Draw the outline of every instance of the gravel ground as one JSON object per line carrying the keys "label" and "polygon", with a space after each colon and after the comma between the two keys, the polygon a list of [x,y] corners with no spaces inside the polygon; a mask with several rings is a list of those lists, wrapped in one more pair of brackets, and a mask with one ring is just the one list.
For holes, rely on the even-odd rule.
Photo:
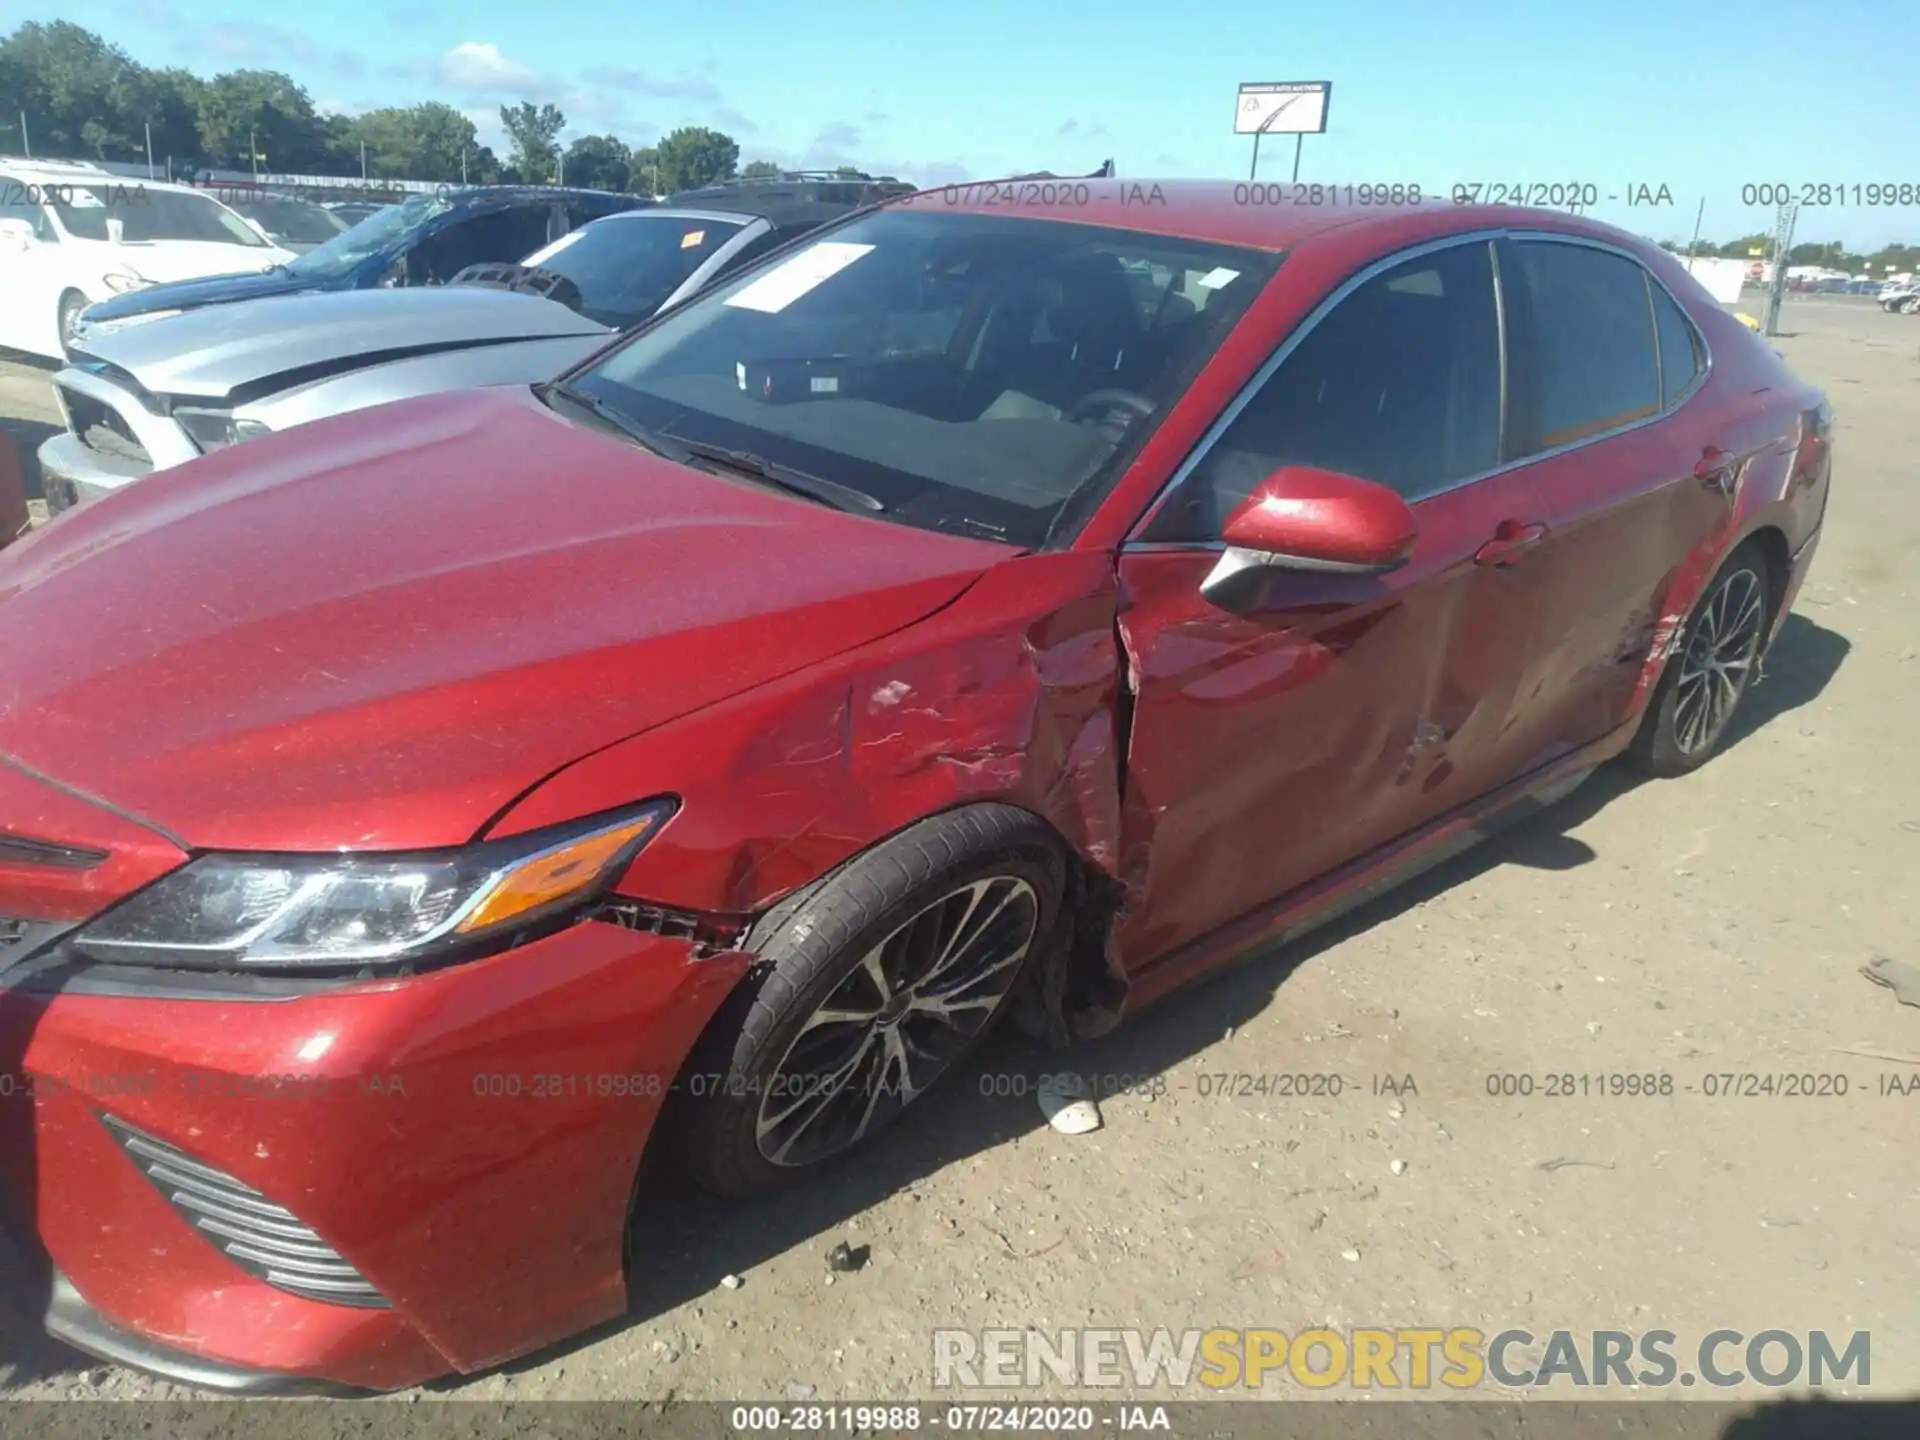
{"label": "gravel ground", "polygon": [[[1872,1332],[1872,1394],[1920,1394],[1920,1098],[1881,1095],[1882,1076],[1920,1077],[1920,1042],[1920,1014],[1859,973],[1876,956],[1919,962],[1920,768],[1911,763],[1920,701],[1920,596],[1910,561],[1920,543],[1920,322],[1840,299],[1790,298],[1780,347],[1838,409],[1837,480],[1820,557],[1730,750],[1693,778],[1647,783],[1605,772],[1545,815],[1288,952],[1253,960],[1147,1014],[1072,1061],[1082,1072],[1163,1079],[1164,1092],[1105,1099],[1103,1129],[1073,1137],[1046,1128],[1031,1096],[995,1096],[1063,1063],[1008,1040],[919,1113],[919,1124],[847,1173],[775,1204],[724,1211],[664,1190],[642,1222],[637,1302],[629,1320],[564,1348],[429,1392],[472,1399],[873,1398],[930,1395],[934,1327],[1471,1325],[1486,1330],[1672,1329],[1685,1345],[1713,1329]],[[86,1361],[9,1317],[0,1331],[0,1396],[60,1398],[180,1397],[176,1389]],[[1666,1098],[1492,1098],[1489,1075],[1668,1072],[1677,1088]],[[1845,1074],[1846,1097],[1710,1099],[1705,1076],[1746,1071]],[[1351,1086],[1338,1098],[1210,1097],[1204,1077],[1223,1072],[1340,1074]],[[0,425],[45,434],[44,373],[0,366]],[[832,1274],[823,1256],[842,1239],[872,1254],[858,1273]],[[1412,1077],[1410,1094],[1375,1093],[1376,1076]]]}

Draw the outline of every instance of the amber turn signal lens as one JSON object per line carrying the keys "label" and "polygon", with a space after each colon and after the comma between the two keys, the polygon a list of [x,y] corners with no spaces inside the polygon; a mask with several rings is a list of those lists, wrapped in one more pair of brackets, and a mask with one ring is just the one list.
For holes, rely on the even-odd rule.
{"label": "amber turn signal lens", "polygon": [[651,813],[610,829],[595,832],[533,855],[504,872],[456,928],[458,933],[476,933],[565,899],[596,884],[616,858],[655,827],[660,817]]}

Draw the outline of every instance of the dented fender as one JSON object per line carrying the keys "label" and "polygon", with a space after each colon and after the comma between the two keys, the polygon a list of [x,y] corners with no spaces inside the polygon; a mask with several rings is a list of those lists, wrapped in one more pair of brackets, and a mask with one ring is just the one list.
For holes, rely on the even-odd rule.
{"label": "dented fender", "polygon": [[1111,557],[1095,551],[1017,556],[989,570],[953,603],[913,627],[590,755],[562,770],[506,811],[488,833],[507,836],[605,808],[608,796],[679,795],[683,807],[618,883],[617,892],[666,907],[725,916],[754,915],[897,830],[937,812],[967,803],[994,801],[1022,806],[1045,818],[1089,868],[1112,876],[1118,865],[1121,744],[1116,712],[1121,683]]}

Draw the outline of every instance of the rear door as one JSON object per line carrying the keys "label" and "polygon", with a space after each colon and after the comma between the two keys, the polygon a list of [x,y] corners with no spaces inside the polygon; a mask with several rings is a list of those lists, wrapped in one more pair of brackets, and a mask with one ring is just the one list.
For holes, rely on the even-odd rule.
{"label": "rear door", "polygon": [[1500,247],[1504,290],[1513,324],[1516,428],[1529,516],[1544,528],[1544,539],[1523,561],[1533,623],[1508,734],[1523,769],[1545,763],[1604,735],[1627,720],[1635,688],[1676,585],[1690,557],[1731,522],[1734,457],[1719,450],[1724,419],[1700,393],[1707,369],[1704,342],[1664,285],[1627,252],[1574,237],[1521,235]]}
{"label": "rear door", "polygon": [[[1135,685],[1126,798],[1126,850],[1143,867],[1145,900],[1121,923],[1122,956],[1135,968],[1308,883],[1507,777],[1501,735],[1528,626],[1514,574],[1475,558],[1526,506],[1513,471],[1501,472],[1505,372],[1491,239],[1482,237],[1421,248],[1357,277],[1282,345],[1256,384],[1226,412],[1120,558],[1121,630]],[[1410,564],[1386,575],[1361,577],[1296,570],[1268,571],[1266,594],[1230,613],[1201,595],[1201,583],[1220,556],[1225,518],[1274,470],[1287,463],[1316,465],[1393,485],[1413,506],[1420,532]]]}

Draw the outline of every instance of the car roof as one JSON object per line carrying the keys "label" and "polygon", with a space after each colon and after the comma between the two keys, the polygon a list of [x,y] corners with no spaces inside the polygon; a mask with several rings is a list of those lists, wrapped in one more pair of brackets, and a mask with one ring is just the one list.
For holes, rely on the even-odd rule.
{"label": "car roof", "polygon": [[[1321,181],[1318,194],[1310,187],[1285,183],[1143,178],[1127,179],[1042,181],[1026,180],[974,181],[927,189],[884,202],[888,207],[933,209],[1050,219],[1278,252],[1334,231],[1364,248],[1372,235],[1406,230],[1408,220],[1426,220],[1418,229],[1437,234],[1506,227],[1552,229],[1619,242],[1625,233],[1567,213],[1505,206],[1459,205],[1437,197],[1416,203],[1371,205],[1358,198],[1382,187]],[[1293,203],[1297,195],[1310,203]]]}

